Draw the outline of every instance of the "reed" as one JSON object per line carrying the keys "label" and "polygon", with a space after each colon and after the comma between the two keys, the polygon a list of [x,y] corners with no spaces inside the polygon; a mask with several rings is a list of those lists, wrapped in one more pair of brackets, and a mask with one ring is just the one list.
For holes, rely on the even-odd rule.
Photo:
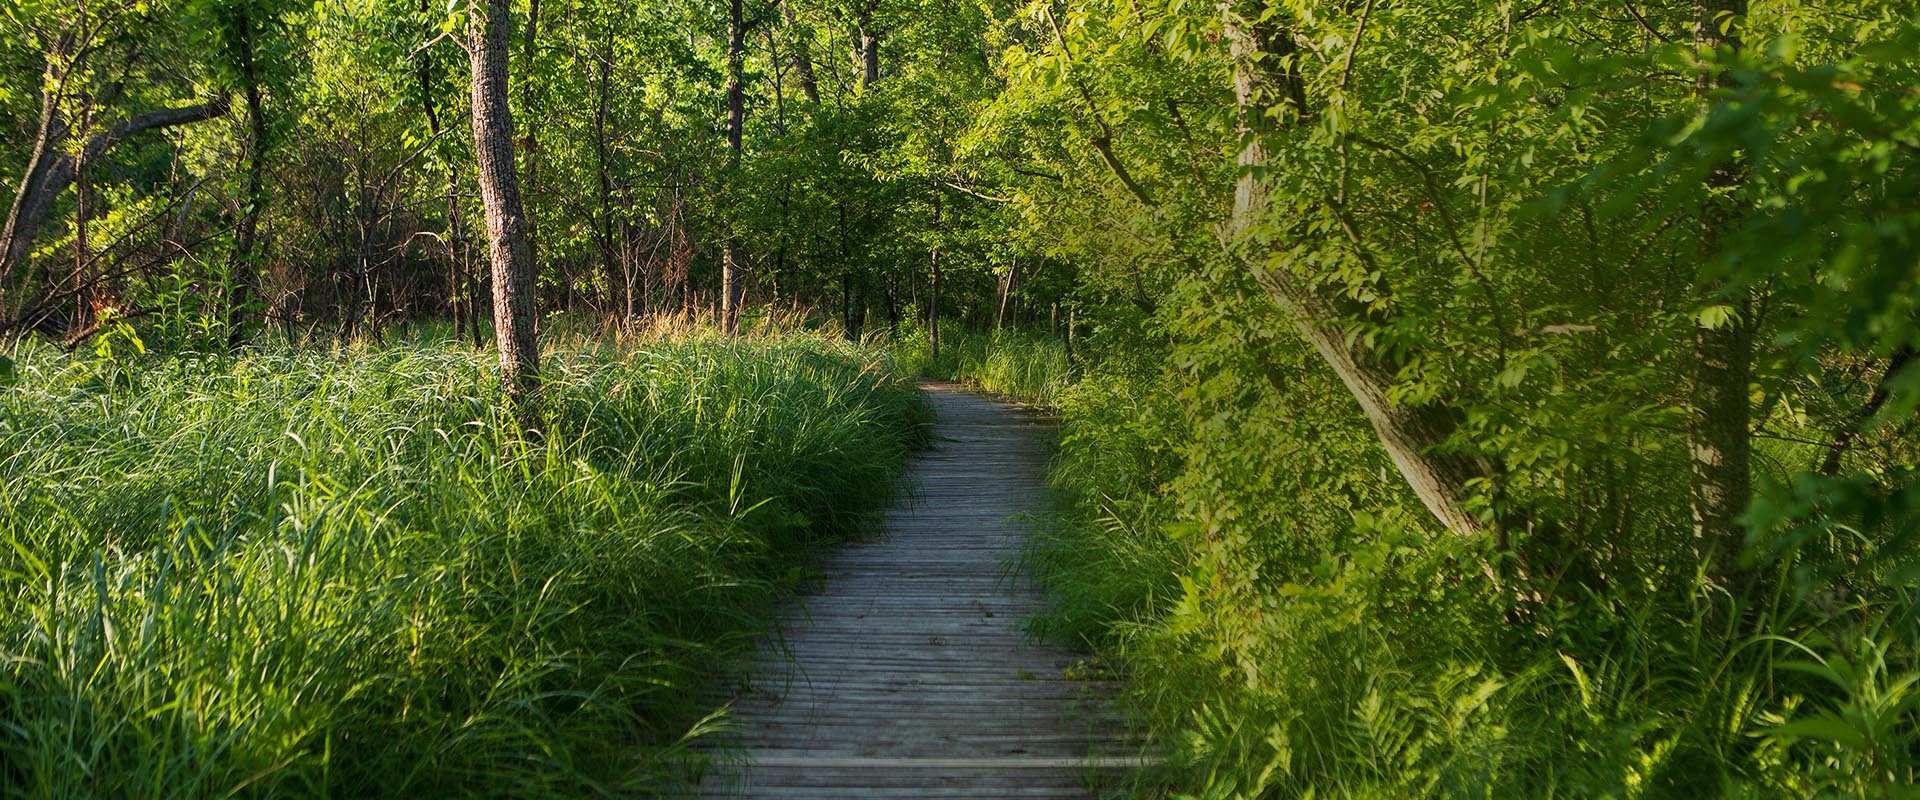
{"label": "reed", "polygon": [[32,347],[17,353],[17,380],[0,393],[0,794],[48,797],[377,796],[644,794],[664,790],[698,767],[682,751],[714,721],[698,690],[717,668],[747,654],[774,601],[806,577],[809,551],[855,531],[888,500],[904,457],[920,438],[924,412],[911,386],[879,355],[818,337],[782,334],[728,342],[685,331],[620,348],[565,338],[547,354],[543,437],[529,442],[500,414],[489,355],[443,339],[416,336],[384,348],[268,349],[237,357],[81,358]]}

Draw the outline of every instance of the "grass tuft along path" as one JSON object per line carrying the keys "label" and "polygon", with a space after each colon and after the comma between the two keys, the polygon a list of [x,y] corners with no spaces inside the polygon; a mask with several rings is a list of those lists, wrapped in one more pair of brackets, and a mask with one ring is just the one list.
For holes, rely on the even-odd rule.
{"label": "grass tuft along path", "polygon": [[752,681],[736,699],[737,744],[743,749],[742,768],[712,776],[705,788],[711,797],[784,798],[1079,798],[1092,796],[1099,774],[1130,764],[1124,727],[1103,713],[1112,684],[1091,678],[1080,658],[1064,649],[1030,642],[1021,625],[1040,603],[1005,567],[1021,546],[1021,515],[1041,510],[1047,454],[1045,421],[949,384],[925,386],[938,420],[931,447],[909,466],[915,492],[888,512],[880,538],[840,549],[824,562],[822,588],[784,618],[782,637],[766,642]]}

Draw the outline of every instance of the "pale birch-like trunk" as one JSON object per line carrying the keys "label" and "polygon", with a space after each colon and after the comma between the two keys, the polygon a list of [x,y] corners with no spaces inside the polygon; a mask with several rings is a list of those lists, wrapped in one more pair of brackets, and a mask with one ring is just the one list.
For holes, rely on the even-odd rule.
{"label": "pale birch-like trunk", "polygon": [[[1257,266],[1257,278],[1271,300],[1291,319],[1297,331],[1333,371],[1364,413],[1395,467],[1429,513],[1449,531],[1463,535],[1486,535],[1492,528],[1468,510],[1468,482],[1486,476],[1485,466],[1470,458],[1435,452],[1454,432],[1458,418],[1451,408],[1435,404],[1411,406],[1388,397],[1397,370],[1369,346],[1346,335],[1346,321],[1366,316],[1364,310],[1333,294],[1315,290],[1289,271]],[[1245,145],[1236,160],[1242,169],[1235,190],[1233,213],[1227,231],[1230,246],[1244,248],[1268,205],[1267,189],[1252,169],[1267,164],[1263,137],[1273,125],[1272,111],[1285,111],[1282,104],[1291,104],[1294,116],[1304,112],[1304,86],[1290,62],[1296,48],[1290,36],[1270,19],[1261,22],[1256,4],[1242,2],[1223,6],[1233,63],[1240,128]]]}
{"label": "pale birch-like trunk", "polygon": [[[1753,341],[1753,305],[1746,289],[1721,285],[1702,286],[1706,299],[1724,301],[1733,311],[1720,325],[1695,324],[1693,331],[1693,366],[1689,407],[1690,501],[1694,531],[1710,574],[1729,580],[1739,573],[1738,556],[1744,545],[1744,529],[1739,520],[1751,497],[1750,401],[1748,392]],[[1702,51],[1738,50],[1743,44],[1737,26],[1745,23],[1747,0],[1698,0],[1695,42]],[[1702,218],[1702,258],[1712,258],[1733,221],[1734,209],[1726,194],[1741,182],[1740,166],[1729,162],[1716,168],[1708,180],[1709,196]],[[1728,84],[1730,77],[1724,72],[1700,76],[1696,92],[1704,108],[1715,90]]]}

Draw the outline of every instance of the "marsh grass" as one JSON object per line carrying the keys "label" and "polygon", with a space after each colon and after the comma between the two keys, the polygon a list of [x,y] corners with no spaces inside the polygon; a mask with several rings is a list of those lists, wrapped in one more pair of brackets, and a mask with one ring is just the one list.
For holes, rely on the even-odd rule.
{"label": "marsh grass", "polygon": [[427,335],[384,347],[305,351],[276,347],[236,357],[80,358],[29,348],[15,354],[18,377],[0,395],[0,792],[46,797],[379,796],[647,794],[689,776],[678,751],[712,721],[696,690],[716,668],[746,651],[775,599],[805,577],[810,549],[853,532],[890,497],[902,459],[919,439],[924,412],[914,392],[880,356],[818,338],[791,336],[727,342],[686,334],[607,344],[588,336],[564,337],[548,353],[542,438],[529,442],[498,412],[489,356]]}
{"label": "marsh grass", "polygon": [[889,346],[904,369],[928,377],[959,382],[1024,403],[1050,409],[1058,406],[1062,395],[1077,376],[1063,339],[1015,330],[970,331],[955,323],[943,327],[939,359],[933,358],[930,341],[924,328],[904,324]]}

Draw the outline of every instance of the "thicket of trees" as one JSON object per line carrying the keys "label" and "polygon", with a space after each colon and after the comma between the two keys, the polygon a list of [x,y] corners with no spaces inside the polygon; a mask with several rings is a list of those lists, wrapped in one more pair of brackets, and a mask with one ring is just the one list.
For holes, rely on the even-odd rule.
{"label": "thicket of trees", "polygon": [[[537,314],[569,311],[609,321],[691,312],[731,329],[768,310],[803,309],[851,335],[950,323],[1043,327],[1069,337],[1081,379],[1066,400],[1090,508],[1113,523],[1081,547],[1137,553],[1137,580],[1106,586],[1085,623],[1152,620],[1152,644],[1189,679],[1164,683],[1163,708],[1230,708],[1221,719],[1194,717],[1198,762],[1249,794],[1295,773],[1274,766],[1364,698],[1401,689],[1342,680],[1462,664],[1506,688],[1565,661],[1582,686],[1606,664],[1644,667],[1606,690],[1632,699],[1540,734],[1598,744],[1591,775],[1514,755],[1527,788],[1751,785],[1785,793],[1910,782],[1916,760],[1911,699],[1892,677],[1913,669],[1919,341],[1920,9],[1895,0],[1833,6],[1789,0],[1485,3],[1282,0],[919,3],[912,0],[529,0],[508,5],[508,85]],[[478,343],[491,290],[469,117],[468,6],[401,0],[66,0],[12,4],[0,50],[0,169],[17,189],[0,240],[0,327],[74,342],[133,319],[170,347],[221,348],[274,327],[293,339],[376,338],[396,321],[449,317]],[[1412,733],[1369,763],[1373,776],[1416,775],[1467,744],[1411,747]],[[1776,663],[1864,659],[1859,642],[1876,642],[1879,668],[1836,670],[1838,689],[1798,684]],[[1633,641],[1693,642],[1689,655],[1644,656]],[[1635,715],[1660,703],[1693,710],[1691,717]],[[1509,709],[1551,708],[1545,689]]]}
{"label": "thicket of trees", "polygon": [[[64,0],[16,5],[6,13],[3,154],[8,186],[17,188],[5,234],[4,325],[12,336],[29,329],[77,342],[102,318],[158,320],[196,348],[272,326],[295,338],[375,338],[396,322],[442,316],[479,336],[489,299],[485,222],[469,127],[468,6],[405,1],[292,3],[275,0]],[[931,306],[933,251],[944,250],[944,287],[962,316],[1050,313],[1059,294],[1016,293],[999,309],[993,269],[1016,260],[1005,203],[952,157],[975,109],[998,89],[998,46],[983,35],[1008,8],[878,3],[665,3],[536,1],[507,6],[515,169],[523,195],[540,312],[572,311],[612,320],[683,311],[733,320],[772,307],[828,310],[855,334]],[[1013,274],[1014,289],[1059,266],[1029,257]]]}
{"label": "thicket of trees", "polygon": [[1129,657],[1185,770],[1175,784],[1201,795],[1497,796],[1898,795],[1916,779],[1916,570],[1920,269],[1916,269],[1920,11],[1909,3],[1524,3],[1238,2],[1206,6],[1118,0],[1027,8],[1027,41],[1007,54],[1008,86],[981,127],[1020,142],[1056,180],[1014,180],[1051,256],[1075,265],[1086,350],[1103,354],[1065,395],[1069,432],[1065,473],[1090,521],[1043,558],[1065,601],[1057,627],[1100,639]]}

